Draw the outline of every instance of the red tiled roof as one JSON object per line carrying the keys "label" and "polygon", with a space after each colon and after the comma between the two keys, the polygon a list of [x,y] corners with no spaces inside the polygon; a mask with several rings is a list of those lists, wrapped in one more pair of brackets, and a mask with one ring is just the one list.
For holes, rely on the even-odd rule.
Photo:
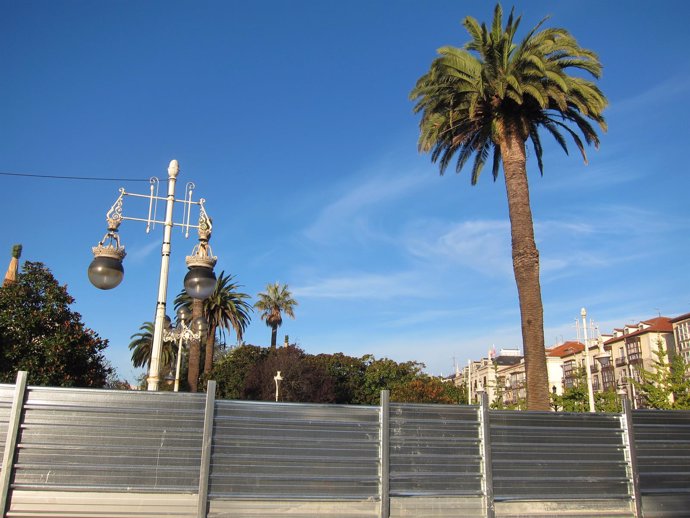
{"label": "red tiled roof", "polygon": [[676,317],[671,319],[671,323],[676,323],[683,320],[688,319],[690,319],[690,313],[685,313],[687,314],[680,315]]}
{"label": "red tiled roof", "polygon": [[581,352],[584,350],[584,344],[578,342],[572,341],[568,341],[560,345],[546,350],[547,356],[553,357],[557,357],[561,358],[569,355]]}
{"label": "red tiled roof", "polygon": [[[637,336],[647,333],[654,332],[672,332],[671,318],[661,316],[639,322],[650,326],[649,327],[616,337],[611,338],[604,343],[605,346],[624,340],[628,337]],[[636,328],[637,326],[632,325],[628,327]]]}

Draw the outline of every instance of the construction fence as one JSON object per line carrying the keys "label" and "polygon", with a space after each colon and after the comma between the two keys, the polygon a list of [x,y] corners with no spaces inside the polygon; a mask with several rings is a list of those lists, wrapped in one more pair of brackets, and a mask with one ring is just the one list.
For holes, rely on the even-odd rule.
{"label": "construction fence", "polygon": [[4,451],[0,483],[3,517],[269,517],[416,518],[475,517],[673,517],[690,516],[690,411],[625,410],[622,414],[493,411],[484,404],[464,406],[390,403],[384,390],[380,407],[215,400],[215,382],[209,382],[207,394],[121,391],[27,387],[25,374],[20,372],[16,385],[0,385],[0,440]]}

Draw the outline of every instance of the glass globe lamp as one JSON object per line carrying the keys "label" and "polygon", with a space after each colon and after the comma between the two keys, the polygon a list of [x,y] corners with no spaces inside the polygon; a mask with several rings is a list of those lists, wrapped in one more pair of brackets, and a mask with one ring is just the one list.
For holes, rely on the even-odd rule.
{"label": "glass globe lamp", "polygon": [[183,322],[187,323],[191,317],[191,313],[186,306],[182,305],[177,310],[177,316],[178,322]]}
{"label": "glass globe lamp", "polygon": [[208,322],[203,316],[193,319],[190,325],[191,330],[195,333],[200,333],[201,337],[205,336],[208,331]]}
{"label": "glass globe lamp", "polygon": [[95,257],[88,268],[88,277],[91,283],[99,289],[104,290],[113,289],[122,282],[124,274],[124,270],[121,259],[103,255]]}
{"label": "glass globe lamp", "polygon": [[216,284],[216,277],[212,268],[201,266],[191,266],[184,279],[184,287],[187,294],[194,299],[206,300],[213,292]]}

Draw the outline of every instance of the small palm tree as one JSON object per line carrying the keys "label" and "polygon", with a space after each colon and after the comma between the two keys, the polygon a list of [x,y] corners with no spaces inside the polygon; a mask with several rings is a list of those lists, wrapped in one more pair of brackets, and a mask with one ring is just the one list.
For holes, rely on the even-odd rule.
{"label": "small palm tree", "polygon": [[265,293],[258,293],[259,300],[253,305],[262,312],[261,319],[272,329],[271,340],[271,349],[276,350],[277,333],[278,327],[282,326],[282,312],[294,319],[294,307],[298,305],[297,301],[293,299],[287,285],[282,285],[277,282],[276,283],[267,285]]}
{"label": "small palm tree", "polygon": [[[138,368],[143,367],[149,368],[151,359],[154,330],[154,323],[150,322],[145,322],[139,327],[139,332],[132,335],[129,349],[132,353],[131,359],[134,367]],[[160,363],[162,371],[169,370],[173,363],[176,353],[176,349],[173,343],[164,341],[161,353]]]}
{"label": "small palm tree", "polygon": [[606,129],[602,113],[607,104],[606,98],[593,82],[583,77],[568,75],[571,70],[584,72],[595,78],[600,76],[602,67],[595,53],[580,47],[567,31],[559,28],[541,29],[545,18],[519,42],[514,41],[521,17],[514,19],[512,11],[503,29],[501,5],[496,5],[491,28],[468,16],[462,22],[471,39],[463,48],[443,47],[427,72],[418,81],[410,96],[417,103],[414,110],[421,113],[419,147],[422,152],[430,152],[432,161],[438,162],[442,175],[455,155],[457,173],[474,156],[470,181],[475,185],[486,161],[491,158],[493,178],[497,179],[502,163],[507,194],[511,228],[513,267],[518,290],[526,368],[527,404],[529,410],[549,410],[549,395],[544,343],[543,312],[539,276],[539,256],[535,241],[526,170],[526,142],[531,140],[539,169],[543,174],[542,146],[538,130],[545,129],[567,153],[565,134],[570,136],[586,161],[586,155],[580,133],[586,143],[598,147],[599,139],[588,119]]}

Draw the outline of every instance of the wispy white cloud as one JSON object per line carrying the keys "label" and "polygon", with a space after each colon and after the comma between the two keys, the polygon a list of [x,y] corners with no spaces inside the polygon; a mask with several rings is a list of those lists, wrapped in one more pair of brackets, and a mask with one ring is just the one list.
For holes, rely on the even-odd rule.
{"label": "wispy white cloud", "polygon": [[407,272],[389,274],[357,273],[349,275],[335,276],[319,279],[301,286],[295,286],[292,290],[295,297],[310,298],[378,300],[404,296],[409,297],[429,296],[428,292],[424,293],[420,292],[418,279],[416,274]]}
{"label": "wispy white cloud", "polygon": [[424,183],[429,181],[422,173],[416,173],[382,174],[378,173],[355,185],[321,209],[316,218],[304,231],[304,235],[311,240],[319,242],[328,242],[344,237],[348,239],[354,237],[362,238],[376,233],[370,230],[369,219],[373,212],[382,208],[382,206],[410,195]]}
{"label": "wispy white cloud", "polygon": [[673,99],[679,97],[685,97],[690,90],[690,78],[685,75],[668,78],[637,94],[630,97],[624,98],[618,101],[612,100],[609,111],[614,112],[628,112],[642,108],[646,110],[651,110],[656,105],[662,102],[667,103],[673,102]]}
{"label": "wispy white cloud", "polygon": [[417,257],[432,261],[455,265],[462,265],[487,275],[495,276],[512,275],[512,267],[510,241],[510,229],[508,220],[473,220],[450,224],[443,224],[426,221],[418,221],[409,227],[404,238],[404,245],[410,253]]}
{"label": "wispy white cloud", "polygon": [[148,243],[142,244],[129,248],[129,247],[126,248],[127,254],[127,258],[133,261],[137,262],[141,262],[145,260],[155,252],[157,251],[160,252],[161,246],[161,242],[157,239],[151,239]]}

